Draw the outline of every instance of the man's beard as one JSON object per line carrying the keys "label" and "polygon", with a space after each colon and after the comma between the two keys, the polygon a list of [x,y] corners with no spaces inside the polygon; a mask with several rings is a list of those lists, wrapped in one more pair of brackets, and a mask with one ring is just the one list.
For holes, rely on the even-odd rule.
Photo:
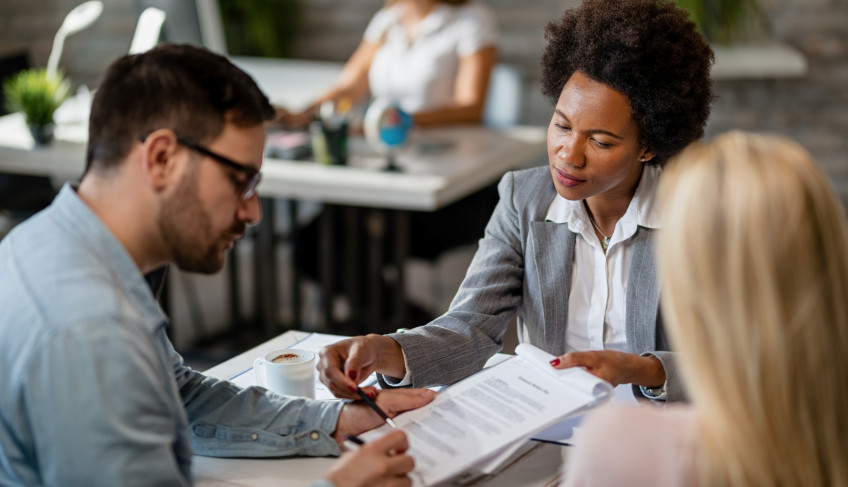
{"label": "man's beard", "polygon": [[[216,273],[222,268],[224,261],[221,245],[225,240],[225,233],[216,238],[213,233],[211,220],[198,196],[198,180],[199,174],[196,167],[183,176],[174,194],[164,201],[158,219],[158,225],[165,244],[169,251],[172,261],[180,270],[208,274]],[[228,229],[227,235],[238,235],[243,233],[245,225]]]}

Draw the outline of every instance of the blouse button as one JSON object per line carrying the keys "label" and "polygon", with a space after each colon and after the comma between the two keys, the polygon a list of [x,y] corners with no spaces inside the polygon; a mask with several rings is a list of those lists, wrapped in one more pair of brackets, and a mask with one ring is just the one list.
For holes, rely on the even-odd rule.
{"label": "blouse button", "polygon": [[320,437],[319,433],[315,432],[313,432],[310,434],[310,438],[317,441]]}
{"label": "blouse button", "polygon": [[254,433],[251,435],[251,439],[254,441],[258,440],[258,434]]}

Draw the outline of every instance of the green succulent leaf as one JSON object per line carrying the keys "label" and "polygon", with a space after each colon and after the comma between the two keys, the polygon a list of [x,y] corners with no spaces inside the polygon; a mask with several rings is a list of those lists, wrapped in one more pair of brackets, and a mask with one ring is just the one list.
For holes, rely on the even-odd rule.
{"label": "green succulent leaf", "polygon": [[712,42],[729,43],[741,34],[757,16],[759,12],[757,0],[674,0],[677,4],[690,12],[690,19],[696,24],[703,35]]}
{"label": "green succulent leaf", "polygon": [[19,111],[24,113],[28,123],[36,125],[46,125],[53,122],[53,115],[55,111],[67,98],[70,86],[69,82],[60,74],[50,75],[43,69],[33,69],[20,72],[8,80],[3,85],[6,101],[6,108],[10,111]]}

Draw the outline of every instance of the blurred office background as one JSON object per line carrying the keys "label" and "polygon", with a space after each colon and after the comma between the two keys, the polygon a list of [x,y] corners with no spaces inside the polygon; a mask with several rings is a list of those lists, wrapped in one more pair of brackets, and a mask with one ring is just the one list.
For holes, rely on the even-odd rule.
{"label": "blurred office background", "polygon": [[[848,203],[848,30],[848,0],[758,0],[759,13],[754,30],[736,43],[755,47],[742,55],[730,48],[715,86],[718,96],[708,126],[708,136],[732,129],[778,132],[796,139],[810,151],[827,172],[843,202]],[[284,0],[245,2],[222,0],[229,53],[344,62],[354,50],[371,16],[383,5],[383,0]],[[547,125],[552,107],[539,95],[538,66],[543,46],[543,27],[577,0],[479,0],[493,8],[500,28],[500,62],[514,67],[522,81],[520,124]],[[92,27],[66,40],[61,66],[73,83],[96,87],[100,75],[114,58],[127,52],[141,8],[155,4],[193,7],[194,0],[105,0],[103,15]],[[25,52],[32,66],[45,66],[56,31],[64,17],[81,0],[3,0],[0,4],[0,60]],[[171,289],[175,344],[187,350],[202,336],[226,326],[226,280],[221,277],[191,277],[174,273]],[[473,245],[444,254],[435,265],[410,262],[407,275],[408,295],[424,309],[435,314],[446,308],[475,249]],[[249,241],[237,249],[246,255],[251,252]],[[279,249],[281,263],[286,262],[287,248]],[[249,269],[241,269],[241,279],[249,280]],[[285,319],[285,301],[278,312]],[[241,292],[251,293],[248,285]],[[197,0],[199,6],[210,2]]]}

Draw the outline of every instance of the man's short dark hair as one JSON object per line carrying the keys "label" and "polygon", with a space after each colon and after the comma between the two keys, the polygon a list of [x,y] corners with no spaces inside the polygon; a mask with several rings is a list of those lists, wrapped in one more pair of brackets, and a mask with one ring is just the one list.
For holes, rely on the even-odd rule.
{"label": "man's short dark hair", "polygon": [[92,168],[108,169],[120,163],[142,136],[160,128],[170,128],[181,137],[199,143],[208,143],[219,135],[227,122],[244,127],[263,123],[273,117],[274,111],[267,98],[249,76],[224,57],[194,46],[164,44],[144,53],[124,56],[113,62],[97,90],[91,110],[86,165],[86,171]]}
{"label": "man's short dark hair", "polygon": [[605,84],[622,93],[629,99],[633,119],[639,130],[641,144],[656,155],[651,162],[660,164],[692,142],[702,137],[713,97],[709,72],[714,59],[712,50],[689,17],[687,11],[668,0],[584,0],[579,7],[567,10],[559,21],[549,23],[545,30],[546,46],[542,59],[542,93],[556,104],[566,81],[578,70],[597,82]]}

